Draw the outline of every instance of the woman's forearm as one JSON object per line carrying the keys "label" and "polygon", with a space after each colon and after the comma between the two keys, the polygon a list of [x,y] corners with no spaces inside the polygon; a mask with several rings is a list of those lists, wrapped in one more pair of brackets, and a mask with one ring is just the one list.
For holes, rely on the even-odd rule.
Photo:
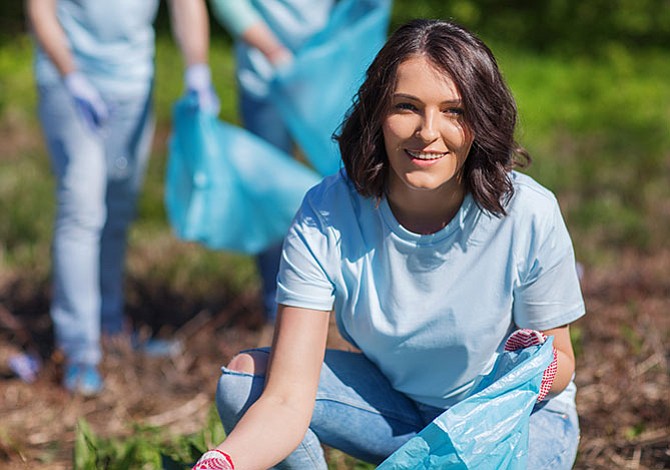
{"label": "woman's forearm", "polygon": [[172,29],[185,61],[186,66],[197,64],[204,64],[208,62],[209,40],[209,25],[206,6],[204,0],[172,0],[169,4]]}
{"label": "woman's forearm", "polygon": [[[218,449],[230,455],[237,469],[267,469],[284,459],[300,444],[308,428],[313,411],[324,357],[329,324],[329,312],[318,311],[279,305],[278,309],[275,336],[267,370],[265,374],[265,388],[260,398],[252,405]],[[242,367],[244,372],[261,374],[264,370],[248,370]]]}
{"label": "woman's forearm", "polygon": [[271,468],[290,454],[300,444],[307,430],[314,404],[308,407],[294,406],[271,397],[263,397],[250,407],[235,428],[217,448],[230,455],[236,468],[248,470]]}
{"label": "woman's forearm", "polygon": [[32,32],[35,38],[59,72],[62,77],[74,71],[76,67],[74,59],[69,47],[67,37],[58,20],[56,12],[56,4],[55,0],[26,0],[25,4],[27,16],[29,20]]}

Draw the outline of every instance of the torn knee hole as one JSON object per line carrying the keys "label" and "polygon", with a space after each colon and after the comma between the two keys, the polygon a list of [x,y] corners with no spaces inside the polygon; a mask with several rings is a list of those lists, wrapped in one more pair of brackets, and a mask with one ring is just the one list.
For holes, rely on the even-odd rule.
{"label": "torn knee hole", "polygon": [[255,375],[262,375],[266,373],[268,358],[268,354],[260,352],[253,351],[246,353],[241,353],[232,358],[227,367],[228,369],[233,371]]}

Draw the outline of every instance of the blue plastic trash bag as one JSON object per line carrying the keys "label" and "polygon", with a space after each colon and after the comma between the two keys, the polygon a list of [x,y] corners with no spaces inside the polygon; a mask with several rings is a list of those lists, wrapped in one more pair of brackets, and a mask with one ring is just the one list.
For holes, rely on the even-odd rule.
{"label": "blue plastic trash bag", "polygon": [[352,103],[352,99],[363,81],[366,69],[386,39],[391,7],[391,0],[343,0],[337,3],[325,28],[308,40],[300,50],[296,51],[294,59],[290,66],[279,69],[271,84],[271,95],[293,137],[305,154],[307,159],[320,174],[325,176],[336,173],[340,167],[339,148],[332,138]]}
{"label": "blue plastic trash bag", "polygon": [[526,469],[528,446],[529,417],[537,399],[543,374],[553,359],[553,339],[551,336],[543,345],[500,354],[491,373],[482,377],[470,396],[447,410],[376,468],[380,470],[439,469],[460,470],[517,470]]}
{"label": "blue plastic trash bag", "polygon": [[188,241],[197,241],[210,248],[255,254],[283,239],[306,191],[321,179],[318,174],[271,145],[242,128],[219,121],[215,116],[199,111],[193,97],[187,95],[176,103],[173,109],[173,132],[170,139],[165,189],[165,202],[169,221],[177,236]]}

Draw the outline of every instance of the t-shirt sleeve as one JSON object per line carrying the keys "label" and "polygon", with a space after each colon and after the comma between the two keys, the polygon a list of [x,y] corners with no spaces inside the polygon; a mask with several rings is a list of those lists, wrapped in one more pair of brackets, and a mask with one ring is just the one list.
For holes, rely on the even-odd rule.
{"label": "t-shirt sleeve", "polygon": [[233,37],[238,38],[252,25],[262,21],[262,19],[249,0],[210,0],[210,4],[212,8],[214,15],[219,21],[230,33]]}
{"label": "t-shirt sleeve", "polygon": [[328,274],[329,259],[336,248],[327,228],[318,213],[313,210],[307,197],[300,208],[284,242],[278,277],[277,300],[279,304],[316,310],[330,311],[333,307],[334,299],[334,285]]}
{"label": "t-shirt sleeve", "polygon": [[553,204],[543,215],[534,218],[528,240],[527,249],[522,258],[518,284],[514,291],[513,313],[515,322],[518,327],[545,330],[562,326],[572,322],[584,315],[585,309],[578,276],[572,243],[556,200],[552,198]]}

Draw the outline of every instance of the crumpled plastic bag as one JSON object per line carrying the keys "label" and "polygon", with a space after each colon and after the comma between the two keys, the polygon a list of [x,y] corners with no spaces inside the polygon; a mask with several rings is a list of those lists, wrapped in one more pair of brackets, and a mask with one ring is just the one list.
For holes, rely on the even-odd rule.
{"label": "crumpled plastic bag", "polygon": [[481,378],[469,396],[440,415],[417,435],[406,443],[376,468],[379,470],[439,469],[458,470],[517,470],[526,469],[528,446],[529,418],[538,396],[543,373],[553,359],[553,339],[551,336],[543,345],[531,347],[518,351],[501,353],[491,372]]}
{"label": "crumpled plastic bag", "polygon": [[187,95],[176,102],[173,108],[173,129],[170,137],[164,199],[169,221],[176,235],[183,240],[199,242],[210,248],[254,254],[282,241],[306,191],[321,179],[317,173],[265,141],[242,128],[221,121],[211,114],[200,111],[193,96]]}
{"label": "crumpled plastic bag", "polygon": [[333,133],[337,130],[352,102],[353,97],[362,83],[368,66],[386,40],[392,2],[388,0],[342,0],[336,4],[326,27],[311,38],[297,51],[291,64],[278,70],[270,85],[270,94],[291,134],[317,172],[324,176],[336,173],[340,167],[340,157],[339,148],[332,138]]}

